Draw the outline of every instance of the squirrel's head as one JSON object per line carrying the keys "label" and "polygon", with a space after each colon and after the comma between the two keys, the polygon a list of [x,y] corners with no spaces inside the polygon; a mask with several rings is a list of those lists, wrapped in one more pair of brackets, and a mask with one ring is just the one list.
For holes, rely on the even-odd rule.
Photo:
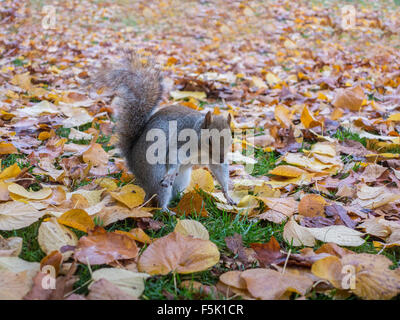
{"label": "squirrel's head", "polygon": [[205,138],[202,143],[207,143],[208,147],[210,163],[224,163],[226,159],[227,154],[231,147],[232,142],[231,127],[231,116],[229,113],[227,119],[223,116],[217,115],[213,115],[210,110],[205,116],[202,126],[202,129],[207,129],[203,131],[210,134],[205,136]]}

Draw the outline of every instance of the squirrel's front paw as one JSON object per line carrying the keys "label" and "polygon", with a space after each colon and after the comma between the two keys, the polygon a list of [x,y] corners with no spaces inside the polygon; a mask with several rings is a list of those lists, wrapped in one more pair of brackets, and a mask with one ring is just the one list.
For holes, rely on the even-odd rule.
{"label": "squirrel's front paw", "polygon": [[161,186],[164,187],[168,187],[173,185],[175,179],[178,174],[177,173],[174,173],[170,174],[166,174],[161,182]]}

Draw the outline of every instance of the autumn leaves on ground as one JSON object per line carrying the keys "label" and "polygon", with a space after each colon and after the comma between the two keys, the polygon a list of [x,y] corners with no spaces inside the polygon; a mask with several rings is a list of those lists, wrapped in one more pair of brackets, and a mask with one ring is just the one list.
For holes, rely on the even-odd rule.
{"label": "autumn leaves on ground", "polygon": [[[393,18],[400,13],[395,1],[375,1],[373,5],[355,1],[356,25],[345,32],[341,26],[341,2],[331,1],[122,1],[89,1],[51,2],[56,11],[56,26],[46,30],[46,12],[42,13],[43,2],[5,0],[0,10],[0,135],[0,299],[394,299],[400,292],[399,248],[400,244],[400,124],[399,21]],[[231,195],[238,205],[229,205],[209,172],[201,167],[194,170],[190,187],[171,206],[178,216],[166,215],[144,201],[145,194],[127,170],[117,148],[114,126],[117,116],[114,97],[105,91],[89,91],[81,85],[100,65],[118,60],[122,48],[134,48],[145,56],[154,56],[163,68],[165,92],[163,103],[233,116],[232,130],[254,129],[254,136],[234,140],[230,170]],[[244,170],[249,163],[254,167],[249,173]]]}

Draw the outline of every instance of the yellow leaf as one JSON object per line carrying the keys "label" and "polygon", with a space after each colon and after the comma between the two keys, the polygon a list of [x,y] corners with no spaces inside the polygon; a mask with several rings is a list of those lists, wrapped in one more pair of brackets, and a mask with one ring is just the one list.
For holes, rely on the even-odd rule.
{"label": "yellow leaf", "polygon": [[90,230],[94,229],[95,225],[92,219],[85,210],[79,209],[71,209],[63,214],[57,219],[59,223],[73,228],[84,232],[88,232]]}
{"label": "yellow leaf", "polygon": [[192,171],[190,184],[186,190],[191,191],[197,188],[199,188],[207,192],[213,192],[214,188],[214,182],[213,178],[211,174],[208,170],[203,169],[199,168],[201,169],[196,169]]}
{"label": "yellow leaf", "polygon": [[16,162],[14,164],[4,169],[0,174],[0,179],[6,180],[18,176],[21,172],[21,170]]}
{"label": "yellow leaf", "polygon": [[274,113],[276,120],[280,123],[282,127],[287,128],[290,126],[291,122],[290,116],[290,112],[288,108],[282,105],[278,105],[275,107],[275,111]]}
{"label": "yellow leaf", "polygon": [[171,97],[175,100],[179,100],[187,98],[192,97],[199,100],[203,100],[206,99],[206,94],[205,92],[201,92],[183,91],[171,91],[170,93]]}
{"label": "yellow leaf", "polygon": [[127,185],[126,185],[118,192],[110,192],[110,195],[116,200],[122,203],[131,209],[135,207],[137,207],[143,203],[145,198],[145,192],[141,187],[131,184]]}
{"label": "yellow leaf", "polygon": [[50,132],[46,131],[44,131],[40,133],[38,137],[38,139],[42,141],[47,140],[50,136]]}
{"label": "yellow leaf", "polygon": [[117,184],[114,179],[110,178],[98,178],[100,179],[96,179],[95,182],[96,183],[103,188],[107,189],[109,191],[114,191],[118,188]]}
{"label": "yellow leaf", "polygon": [[18,151],[14,145],[12,143],[0,142],[0,154],[13,154],[18,153]]}
{"label": "yellow leaf", "polygon": [[291,177],[293,178],[298,177],[305,173],[307,173],[306,171],[294,166],[286,165],[280,165],[276,167],[268,172],[270,174],[285,177]]}
{"label": "yellow leaf", "polygon": [[[126,234],[136,241],[148,244],[152,243],[152,241],[150,237],[140,228],[133,228],[135,229],[131,229],[128,233],[127,231]],[[120,232],[118,229],[116,232]]]}
{"label": "yellow leaf", "polygon": [[390,115],[388,119],[386,120],[392,121],[396,121],[394,122],[400,121],[400,113],[396,113],[391,115]]}
{"label": "yellow leaf", "polygon": [[319,121],[315,119],[313,115],[310,111],[307,106],[304,106],[300,119],[305,128],[311,128],[323,125]]}
{"label": "yellow leaf", "polygon": [[20,185],[16,184],[17,183],[13,183],[8,186],[8,188],[9,192],[27,199],[37,200],[41,200],[45,199],[51,195],[52,193],[52,189],[50,188],[43,188],[38,191],[29,191]]}
{"label": "yellow leaf", "polygon": [[209,234],[207,230],[200,222],[193,220],[188,219],[180,220],[178,218],[178,222],[174,230],[174,231],[186,236],[192,236],[195,238],[203,239],[204,240],[209,240]]}
{"label": "yellow leaf", "polygon": [[266,76],[266,79],[269,85],[269,86],[273,87],[273,86],[281,81],[281,79],[272,73],[270,72],[268,72]]}
{"label": "yellow leaf", "polygon": [[264,81],[261,78],[254,76],[252,78],[252,85],[257,87],[261,89],[264,88],[268,88],[268,87]]}

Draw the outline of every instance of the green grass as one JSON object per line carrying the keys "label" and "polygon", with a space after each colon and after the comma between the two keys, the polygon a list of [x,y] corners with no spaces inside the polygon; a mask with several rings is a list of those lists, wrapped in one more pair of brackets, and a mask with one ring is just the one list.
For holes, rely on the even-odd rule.
{"label": "green grass", "polygon": [[23,240],[23,244],[21,254],[18,256],[22,259],[32,262],[38,262],[47,255],[41,250],[37,238],[38,232],[42,219],[41,219],[28,227],[16,230],[8,231],[0,231],[0,235],[5,238],[14,237],[21,237]]}
{"label": "green grass", "polygon": [[258,161],[254,166],[253,172],[251,174],[254,176],[263,176],[268,175],[268,172],[273,169],[276,165],[276,162],[279,157],[279,155],[276,151],[270,152],[264,152],[263,150],[259,149],[255,149],[254,151],[255,159]]}
{"label": "green grass", "polygon": [[367,144],[367,139],[365,138],[361,138],[358,133],[351,132],[349,129],[341,128],[339,128],[333,135],[333,137],[338,139],[340,141],[351,140],[360,142],[365,148]]}
{"label": "green grass", "polygon": [[8,167],[14,164],[15,163],[17,163],[20,168],[22,169],[26,167],[30,167],[30,164],[25,160],[26,156],[25,155],[17,154],[10,154],[4,157],[4,155],[1,160],[1,170],[3,170]]}

